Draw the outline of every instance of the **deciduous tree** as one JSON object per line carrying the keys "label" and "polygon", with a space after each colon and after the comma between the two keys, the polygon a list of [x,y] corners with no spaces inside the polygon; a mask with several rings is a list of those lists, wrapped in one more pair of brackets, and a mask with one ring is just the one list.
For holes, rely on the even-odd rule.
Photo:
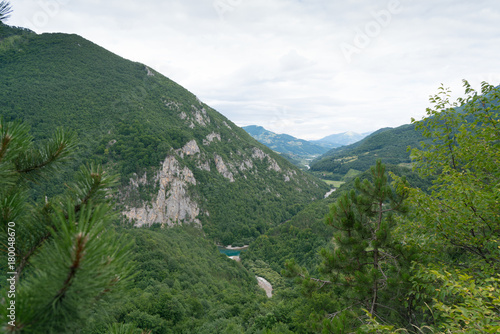
{"label": "deciduous tree", "polygon": [[427,117],[416,123],[417,129],[423,130],[424,136],[432,138],[432,142],[425,144],[419,149],[413,149],[412,154],[415,164],[415,170],[424,176],[431,176],[435,178],[431,194],[416,190],[412,191],[412,201],[415,205],[416,220],[425,227],[426,233],[431,234],[441,243],[457,248],[473,261],[467,261],[466,266],[480,268],[489,267],[491,272],[497,272],[500,268],[500,255],[498,246],[500,238],[500,132],[500,89],[486,83],[482,84],[480,94],[472,89],[467,81],[464,82],[466,96],[450,103],[450,91],[441,86],[439,93],[430,98],[435,107],[427,109]]}

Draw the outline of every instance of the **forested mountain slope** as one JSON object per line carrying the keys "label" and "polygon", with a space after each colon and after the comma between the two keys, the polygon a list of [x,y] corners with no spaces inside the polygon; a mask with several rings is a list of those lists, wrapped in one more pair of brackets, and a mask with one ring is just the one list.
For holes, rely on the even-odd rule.
{"label": "forested mountain slope", "polygon": [[[187,224],[202,225],[205,232],[222,243],[247,242],[255,238],[272,226],[288,219],[307,203],[324,195],[328,187],[320,181],[304,173],[254,139],[222,115],[197,99],[192,93],[145,65],[126,60],[76,35],[60,34],[36,34],[27,30],[3,25],[0,34],[0,115],[5,121],[20,120],[30,125],[36,139],[44,139],[58,127],[76,132],[80,140],[80,153],[71,168],[60,175],[59,185],[68,180],[74,169],[91,160],[103,163],[105,168],[121,175],[119,203],[121,212],[137,225],[163,224],[168,225]],[[35,196],[52,195],[61,187],[37,189]]]}
{"label": "forested mountain slope", "polygon": [[346,175],[350,169],[353,169],[362,172],[373,166],[378,158],[384,163],[391,164],[403,164],[411,162],[408,146],[415,148],[420,147],[420,142],[425,141],[420,132],[416,131],[414,124],[408,124],[395,128],[384,128],[377,131],[357,143],[333,149],[326,153],[311,164],[312,171],[329,172],[339,175]]}
{"label": "forested mountain slope", "polygon": [[123,323],[156,333],[243,333],[245,328],[254,328],[254,332],[258,332],[258,328],[263,326],[258,320],[262,306],[267,300],[264,290],[258,287],[255,276],[244,269],[240,263],[229,259],[218,251],[215,245],[202,236],[199,230],[187,227],[178,227],[171,229],[162,229],[155,225],[150,229],[144,228],[124,231],[130,238],[135,240],[132,256],[138,265],[132,286],[121,296],[105,303],[109,311],[103,313],[100,309],[91,316],[82,334],[110,333],[107,329],[109,323]]}

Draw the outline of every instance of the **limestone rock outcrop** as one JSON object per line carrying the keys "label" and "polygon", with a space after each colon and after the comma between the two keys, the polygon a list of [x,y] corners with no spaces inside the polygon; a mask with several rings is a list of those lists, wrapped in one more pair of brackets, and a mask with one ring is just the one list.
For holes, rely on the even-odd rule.
{"label": "limestone rock outcrop", "polygon": [[168,156],[162,164],[162,168],[155,177],[155,182],[159,182],[159,189],[156,198],[149,203],[144,203],[143,207],[135,208],[137,207],[127,208],[123,213],[128,219],[133,220],[136,226],[151,225],[155,223],[159,223],[163,225],[172,226],[184,223],[193,223],[201,228],[201,223],[197,217],[200,213],[199,205],[190,198],[188,186],[192,185],[196,185],[196,180],[191,170],[187,167],[181,168],[179,163],[174,156]]}

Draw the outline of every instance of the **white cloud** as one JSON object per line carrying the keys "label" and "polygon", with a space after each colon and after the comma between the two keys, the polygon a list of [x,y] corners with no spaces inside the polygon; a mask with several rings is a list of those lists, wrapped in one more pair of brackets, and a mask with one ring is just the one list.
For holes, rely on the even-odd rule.
{"label": "white cloud", "polygon": [[[121,0],[16,0],[13,4],[14,13],[8,24],[26,26],[38,32],[53,31],[76,33],[126,58],[145,63],[187,88],[213,107],[240,125],[258,124],[277,132],[284,132],[303,138],[318,138],[333,133],[351,130],[361,132],[408,123],[411,117],[420,118],[424,113],[430,96],[442,82],[461,94],[461,78],[469,79],[476,88],[483,79],[495,84],[500,83],[497,59],[500,48],[499,20],[500,14],[496,0],[459,1],[393,0],[375,2],[367,0],[334,1],[328,0],[147,0],[139,1]],[[350,44],[357,50],[347,58],[340,46]]]}

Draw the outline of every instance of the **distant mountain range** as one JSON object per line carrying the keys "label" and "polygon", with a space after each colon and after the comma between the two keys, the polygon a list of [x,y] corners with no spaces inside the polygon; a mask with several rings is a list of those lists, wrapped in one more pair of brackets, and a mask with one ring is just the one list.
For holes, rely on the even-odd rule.
{"label": "distant mountain range", "polygon": [[312,143],[319,145],[336,145],[333,147],[336,147],[353,144],[363,139],[372,132],[368,132],[361,134],[351,131],[342,133],[334,134],[325,137],[319,140],[309,141]]}
{"label": "distant mountain range", "polygon": [[253,125],[242,127],[246,131],[254,138],[263,144],[275,151],[286,155],[290,155],[295,158],[308,158],[324,154],[331,149],[354,143],[362,139],[368,135],[368,133],[364,134],[355,133],[351,131],[338,134],[334,134],[323,138],[319,140],[309,141],[297,138],[287,134],[277,134],[271,131],[267,130],[261,126]]}
{"label": "distant mountain range", "polygon": [[340,146],[330,143],[323,143],[327,145],[314,144],[306,140],[296,138],[287,134],[277,134],[266,129],[261,126],[251,125],[242,128],[247,132],[255,139],[275,151],[281,153],[299,156],[318,156],[324,154],[332,148]]}

